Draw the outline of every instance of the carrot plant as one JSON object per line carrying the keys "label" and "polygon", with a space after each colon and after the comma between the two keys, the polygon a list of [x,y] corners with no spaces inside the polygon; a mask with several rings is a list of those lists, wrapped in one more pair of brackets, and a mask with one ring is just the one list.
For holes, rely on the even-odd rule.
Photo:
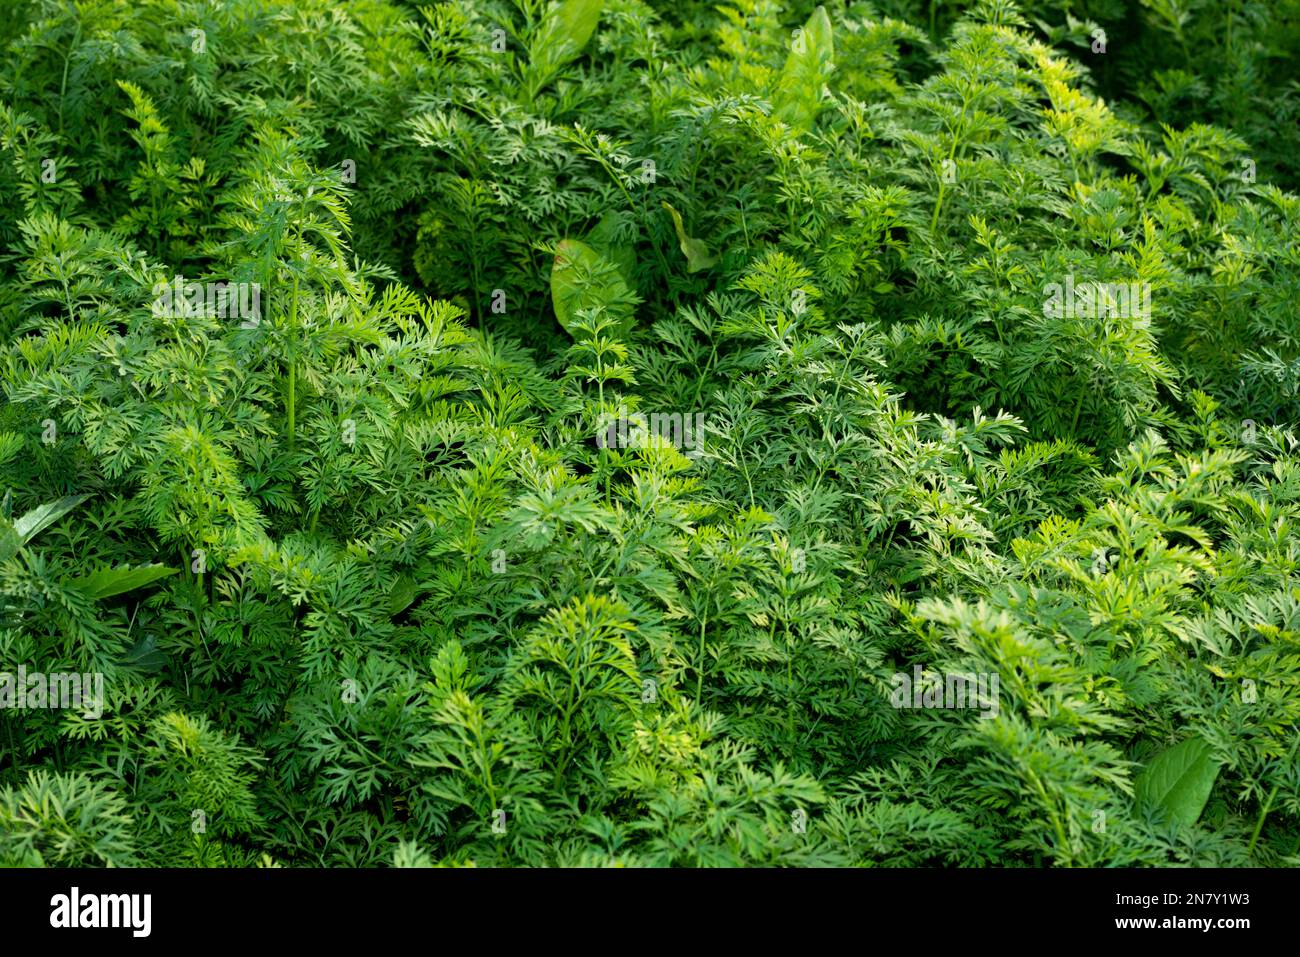
{"label": "carrot plant", "polygon": [[212,0],[12,1],[0,39],[0,863],[57,866],[1295,866],[1300,864],[1300,324],[1296,4],[1107,0],[648,3],[643,0]]}

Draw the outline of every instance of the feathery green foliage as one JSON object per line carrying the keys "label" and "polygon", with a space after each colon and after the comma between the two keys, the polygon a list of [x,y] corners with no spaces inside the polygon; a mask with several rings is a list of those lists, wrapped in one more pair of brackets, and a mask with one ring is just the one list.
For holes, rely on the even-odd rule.
{"label": "feathery green foliage", "polygon": [[[1300,179],[1298,4],[1171,0],[654,4],[639,0],[215,0],[13,0],[0,33],[0,739],[0,864],[62,866],[1300,866]],[[52,708],[56,676],[102,677],[103,698]],[[51,675],[38,705],[11,676]]]}

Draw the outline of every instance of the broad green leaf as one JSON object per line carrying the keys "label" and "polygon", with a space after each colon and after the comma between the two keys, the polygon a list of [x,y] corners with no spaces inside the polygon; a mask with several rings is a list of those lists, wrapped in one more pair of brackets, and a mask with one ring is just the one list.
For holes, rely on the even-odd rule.
{"label": "broad green leaf", "polygon": [[391,616],[396,616],[409,607],[419,594],[419,590],[411,577],[407,575],[402,575],[394,583],[388,595],[388,611]]}
{"label": "broad green leaf", "polygon": [[1187,826],[1194,824],[1204,808],[1218,775],[1219,768],[1212,758],[1210,746],[1201,738],[1191,738],[1167,749],[1150,761],[1145,769],[1135,781],[1135,794],[1140,801],[1162,808],[1170,819]]}
{"label": "broad green leaf", "polygon": [[686,256],[688,271],[693,273],[711,267],[716,264],[718,258],[709,252],[707,247],[701,240],[688,236],[685,231],[682,218],[678,211],[670,204],[665,201],[662,205],[671,215],[682,253]]}
{"label": "broad green leaf", "polygon": [[576,57],[586,46],[597,27],[603,6],[603,0],[563,0],[548,17],[550,22],[549,33],[563,45],[566,60]]}
{"label": "broad green leaf", "polygon": [[176,573],[178,569],[167,567],[160,564],[152,564],[133,567],[127,565],[101,569],[87,576],[72,580],[69,584],[93,598],[107,598],[144,586],[162,578]]}
{"label": "broad green leaf", "polygon": [[773,115],[795,129],[803,131],[811,129],[821,105],[822,92],[833,69],[834,54],[831,23],[824,7],[819,6],[812,14],[804,27],[797,32],[773,96]]}
{"label": "broad green leaf", "polygon": [[54,502],[42,505],[25,514],[13,523],[13,527],[22,543],[26,544],[37,534],[57,521],[90,496],[84,495],[67,496]]}
{"label": "broad green leaf", "polygon": [[560,68],[581,54],[595,32],[603,7],[603,0],[564,0],[548,12],[529,45],[529,64],[527,70],[527,86],[531,97],[545,86]]}
{"label": "broad green leaf", "polygon": [[631,307],[635,301],[617,266],[584,242],[567,238],[558,244],[551,276],[552,301],[557,320],[574,337],[583,335],[577,324],[579,310],[603,308],[616,325],[607,333],[616,337],[626,333],[631,321]]}
{"label": "broad green leaf", "polygon": [[551,287],[553,307],[558,320],[565,329],[570,331],[577,310],[582,307],[586,297],[583,285],[583,273],[595,269],[600,258],[594,249],[579,240],[565,239],[558,244],[551,275]]}
{"label": "broad green leaf", "polygon": [[6,562],[16,554],[23,544],[12,522],[0,515],[0,562]]}
{"label": "broad green leaf", "polygon": [[167,656],[157,648],[156,638],[152,635],[147,635],[138,641],[127,653],[121,664],[125,667],[147,674],[157,673],[167,664]]}
{"label": "broad green leaf", "polygon": [[629,244],[615,243],[614,234],[618,224],[618,216],[611,212],[605,214],[597,224],[587,235],[585,241],[602,256],[617,265],[622,276],[629,287],[634,284],[636,259],[634,247]]}

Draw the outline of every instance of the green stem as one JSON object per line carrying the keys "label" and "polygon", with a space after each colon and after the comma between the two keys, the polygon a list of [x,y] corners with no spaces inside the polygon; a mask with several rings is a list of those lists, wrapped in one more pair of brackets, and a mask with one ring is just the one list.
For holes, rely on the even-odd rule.
{"label": "green stem", "polygon": [[[1248,854],[1253,854],[1259,837],[1262,832],[1262,828],[1276,798],[1280,785],[1274,784],[1260,811],[1248,847]],[[1294,762],[1300,745],[1300,735],[1298,735],[1287,758],[1287,766],[1291,766]],[[1300,849],[1300,841],[1297,841],[1297,848]]]}
{"label": "green stem", "polygon": [[705,637],[707,625],[708,615],[706,611],[701,621],[699,636],[699,648],[697,666],[697,685],[696,696],[697,702],[702,702],[702,688],[704,673],[704,666],[706,650]]}
{"label": "green stem", "polygon": [[82,24],[79,19],[77,25],[72,42],[65,57],[59,97],[59,136],[62,137],[64,130],[64,115],[63,111],[70,60],[80,39],[82,28]]}
{"label": "green stem", "polygon": [[288,425],[288,438],[290,449],[293,449],[295,442],[295,397],[296,375],[296,364],[291,359],[288,369],[288,391],[286,404]]}
{"label": "green stem", "polygon": [[10,719],[6,716],[4,723],[8,747],[7,752],[10,756],[10,762],[11,768],[16,774],[19,766],[18,754],[14,738],[12,724]]}
{"label": "green stem", "polygon": [[1074,411],[1071,428],[1071,438],[1077,437],[1078,426],[1085,394],[1084,392],[1080,392]]}
{"label": "green stem", "polygon": [[[295,441],[296,385],[296,359],[290,359],[288,367],[288,390],[286,406],[288,425],[288,437],[290,449],[294,449]],[[295,276],[291,303],[290,326],[291,335],[297,330],[298,297],[299,287],[297,278]]]}
{"label": "green stem", "polygon": [[712,344],[711,354],[708,362],[697,380],[697,385],[693,399],[691,408],[693,409],[697,407],[705,380],[711,373],[714,365],[717,359],[717,344],[715,339]]}
{"label": "green stem", "polygon": [[1248,847],[1248,854],[1253,855],[1256,845],[1266,818],[1278,793],[1278,786],[1274,785],[1262,807],[1256,821]]}
{"label": "green stem", "polygon": [[1071,860],[1071,853],[1066,833],[1055,806],[1038,777],[1033,772],[1029,772],[1029,778],[1034,790],[1042,801],[1055,832],[1060,850],[1065,857],[1065,862],[1068,867]]}
{"label": "green stem", "polygon": [[945,195],[945,182],[941,179],[939,184],[939,188],[930,223],[930,231],[933,233],[936,228]]}
{"label": "green stem", "polygon": [[797,701],[797,697],[793,692],[793,665],[794,651],[788,627],[785,634],[786,642],[787,663],[786,676],[787,680],[786,693],[789,697],[786,704],[787,730],[787,738],[797,747],[795,740],[795,708]]}

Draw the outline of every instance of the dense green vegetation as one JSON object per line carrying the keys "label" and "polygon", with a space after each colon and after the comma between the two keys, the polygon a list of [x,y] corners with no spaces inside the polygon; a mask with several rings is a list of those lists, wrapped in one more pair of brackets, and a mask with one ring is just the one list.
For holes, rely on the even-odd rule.
{"label": "dense green vegetation", "polygon": [[[24,705],[0,682],[0,863],[55,866],[786,865],[1300,865],[1300,246],[1300,2],[1123,0],[648,3],[641,0],[78,0],[5,0],[0,40],[0,671],[103,676],[98,707]],[[932,675],[996,681],[984,706],[934,706]],[[221,284],[238,308],[186,308]]]}

